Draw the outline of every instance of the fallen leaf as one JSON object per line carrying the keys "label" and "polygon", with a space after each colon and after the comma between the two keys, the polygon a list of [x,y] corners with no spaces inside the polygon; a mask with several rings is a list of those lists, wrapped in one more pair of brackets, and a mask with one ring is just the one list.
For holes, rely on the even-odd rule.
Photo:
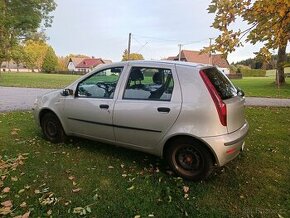
{"label": "fallen leaf", "polygon": [[22,189],[18,191],[18,194],[20,194],[24,192],[25,190],[26,189]]}
{"label": "fallen leaf", "polygon": [[69,178],[68,176],[69,180],[74,180],[76,178],[73,176],[69,176]]}
{"label": "fallen leaf", "polygon": [[22,202],[20,205],[21,208],[23,208],[27,207],[27,203],[26,202]]}
{"label": "fallen leaf", "polygon": [[29,218],[30,214],[30,211],[28,212],[23,215],[22,214],[22,218]]}
{"label": "fallen leaf", "polygon": [[5,187],[2,191],[3,193],[7,193],[10,192],[10,188],[9,187]]}
{"label": "fallen leaf", "polygon": [[112,166],[108,166],[109,169],[113,169],[115,167]]}
{"label": "fallen leaf", "polygon": [[81,189],[82,188],[76,188],[78,189],[73,189],[72,192],[75,193],[79,192]]}
{"label": "fallen leaf", "polygon": [[7,201],[1,203],[2,206],[7,207],[12,207],[12,203],[11,200],[7,200]]}
{"label": "fallen leaf", "polygon": [[133,190],[134,189],[134,185],[132,186],[126,189],[129,190]]}
{"label": "fallen leaf", "polygon": [[188,193],[189,191],[189,187],[187,186],[183,186],[183,189],[184,193]]}
{"label": "fallen leaf", "polygon": [[15,177],[11,177],[11,181],[15,181],[13,182],[18,181],[18,179],[15,175]]}
{"label": "fallen leaf", "polygon": [[38,189],[34,191],[35,194],[39,194],[40,193],[40,189],[39,191]]}
{"label": "fallen leaf", "polygon": [[6,215],[10,213],[11,213],[11,209],[8,207],[2,207],[4,208],[0,208],[0,215]]}
{"label": "fallen leaf", "polygon": [[134,218],[141,218],[141,216],[139,215],[135,215]]}
{"label": "fallen leaf", "polygon": [[51,209],[47,211],[47,215],[50,216],[52,214],[52,210]]}

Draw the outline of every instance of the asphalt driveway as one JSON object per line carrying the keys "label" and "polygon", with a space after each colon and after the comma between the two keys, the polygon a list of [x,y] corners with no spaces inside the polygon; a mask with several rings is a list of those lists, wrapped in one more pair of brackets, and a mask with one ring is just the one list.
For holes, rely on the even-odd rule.
{"label": "asphalt driveway", "polygon": [[31,110],[34,102],[37,96],[44,94],[53,90],[54,89],[44,89],[28,88],[8,87],[0,87],[0,112],[14,111],[17,110]]}
{"label": "asphalt driveway", "polygon": [[[19,110],[31,110],[31,109],[36,98],[38,96],[48,92],[53,91],[53,89],[47,89],[29,88],[7,87],[0,87],[0,112],[3,112]],[[283,107],[290,107],[290,99],[263,98],[251,97],[246,97],[246,106],[260,106]]]}

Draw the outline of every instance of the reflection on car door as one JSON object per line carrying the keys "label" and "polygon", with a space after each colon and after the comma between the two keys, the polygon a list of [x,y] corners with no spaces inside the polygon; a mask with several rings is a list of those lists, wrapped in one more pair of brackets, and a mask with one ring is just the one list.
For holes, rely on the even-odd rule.
{"label": "reflection on car door", "polygon": [[118,142],[128,146],[137,147],[147,150],[154,149],[154,148],[174,123],[179,115],[181,108],[181,96],[180,89],[175,70],[172,64],[162,64],[155,67],[151,65],[147,67],[146,64],[141,66],[136,65],[131,66],[129,74],[126,83],[120,92],[114,108],[114,120],[113,120],[115,136]]}
{"label": "reflection on car door", "polygon": [[82,136],[105,141],[115,141],[113,130],[112,121],[113,109],[115,100],[114,99],[115,91],[119,89],[118,80],[123,67],[113,67],[115,68],[104,69],[88,77],[79,83],[76,90],[75,96],[68,97],[65,101],[65,110],[66,118],[70,132],[75,135]]}

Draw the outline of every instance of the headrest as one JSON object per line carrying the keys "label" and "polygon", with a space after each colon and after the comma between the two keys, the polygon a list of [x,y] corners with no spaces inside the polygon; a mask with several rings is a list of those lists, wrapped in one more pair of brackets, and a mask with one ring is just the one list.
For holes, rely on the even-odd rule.
{"label": "headrest", "polygon": [[139,81],[144,80],[144,76],[140,69],[138,68],[133,68],[131,72],[130,77],[131,81]]}
{"label": "headrest", "polygon": [[153,78],[152,79],[155,84],[161,85],[163,81],[163,77],[162,72],[156,72],[153,76]]}

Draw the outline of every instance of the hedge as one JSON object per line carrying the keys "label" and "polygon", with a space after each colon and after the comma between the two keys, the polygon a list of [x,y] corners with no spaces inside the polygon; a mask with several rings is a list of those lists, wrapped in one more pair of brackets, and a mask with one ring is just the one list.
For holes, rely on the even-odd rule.
{"label": "hedge", "polygon": [[243,77],[265,77],[266,75],[266,70],[258,69],[248,69],[240,68],[240,72],[242,73]]}

